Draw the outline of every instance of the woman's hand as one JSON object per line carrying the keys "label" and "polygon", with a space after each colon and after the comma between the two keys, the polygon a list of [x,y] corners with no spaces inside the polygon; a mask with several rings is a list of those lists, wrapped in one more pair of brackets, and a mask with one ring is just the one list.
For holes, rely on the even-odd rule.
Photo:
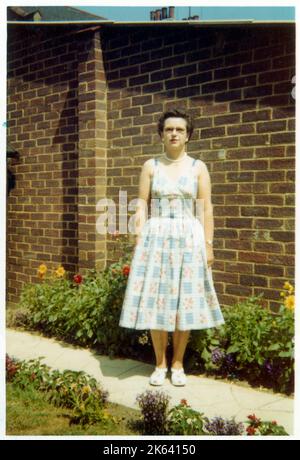
{"label": "woman's hand", "polygon": [[212,245],[208,244],[206,244],[206,248],[207,262],[208,267],[211,267],[214,261],[214,258],[213,249]]}

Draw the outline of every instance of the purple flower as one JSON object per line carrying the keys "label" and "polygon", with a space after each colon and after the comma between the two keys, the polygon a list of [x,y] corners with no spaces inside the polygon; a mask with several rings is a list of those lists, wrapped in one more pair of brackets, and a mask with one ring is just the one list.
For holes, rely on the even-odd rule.
{"label": "purple flower", "polygon": [[233,419],[228,420],[224,419],[221,417],[214,417],[210,422],[206,424],[206,427],[207,431],[213,435],[242,435],[244,428],[243,424],[237,422]]}
{"label": "purple flower", "polygon": [[144,421],[144,428],[145,434],[164,434],[166,430],[167,410],[170,398],[170,397],[161,391],[160,393],[159,391],[153,392],[148,390],[143,393],[138,395],[136,399],[138,403],[141,410]]}
{"label": "purple flower", "polygon": [[223,361],[223,365],[225,369],[229,372],[233,370],[235,366],[235,358],[234,354],[230,353],[228,354],[226,354]]}
{"label": "purple flower", "polygon": [[264,364],[264,368],[266,372],[270,375],[272,375],[273,369],[274,371],[274,366],[269,362],[271,361],[266,360]]}
{"label": "purple flower", "polygon": [[211,359],[213,364],[220,364],[224,358],[225,354],[221,349],[217,348],[216,348],[212,351],[211,355]]}

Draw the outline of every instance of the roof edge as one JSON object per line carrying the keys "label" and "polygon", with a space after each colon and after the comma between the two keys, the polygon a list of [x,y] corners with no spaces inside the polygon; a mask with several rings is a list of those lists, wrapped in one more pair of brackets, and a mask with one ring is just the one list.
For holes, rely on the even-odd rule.
{"label": "roof edge", "polygon": [[234,21],[222,20],[215,21],[215,20],[202,20],[197,21],[195,20],[187,21],[189,20],[169,21],[165,20],[155,21],[123,21],[101,20],[82,20],[78,21],[38,21],[34,22],[26,21],[7,21],[8,25],[64,25],[64,24],[71,25],[89,24],[100,25],[113,25],[120,26],[118,25],[147,26],[158,26],[165,25],[169,26],[176,25],[190,25],[194,26],[209,25],[246,25],[244,24],[262,25],[264,24],[269,25],[276,24],[274,25],[286,24],[290,24],[295,25],[297,21],[293,20],[278,20],[269,21],[247,20],[238,20]]}

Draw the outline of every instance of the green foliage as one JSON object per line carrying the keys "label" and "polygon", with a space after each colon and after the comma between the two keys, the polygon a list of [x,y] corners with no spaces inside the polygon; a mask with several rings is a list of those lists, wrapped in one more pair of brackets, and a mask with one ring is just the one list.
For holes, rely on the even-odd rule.
{"label": "green foliage", "polygon": [[137,396],[137,401],[141,410],[143,433],[149,435],[206,435],[213,436],[217,435],[226,436],[240,436],[245,434],[249,435],[259,435],[263,436],[270,435],[288,435],[284,428],[278,425],[276,421],[262,421],[254,415],[249,415],[247,422],[236,422],[234,418],[228,419],[218,416],[211,419],[204,416],[204,414],[194,410],[190,407],[185,399],[181,400],[180,404],[168,410],[170,398],[167,394],[162,391],[152,391],[149,390]]}
{"label": "green foliage", "polygon": [[28,316],[29,326],[40,329],[45,332],[51,334],[61,335],[64,328],[64,309],[66,305],[66,302],[72,303],[74,298],[75,290],[72,289],[72,284],[69,280],[61,278],[53,278],[48,280],[44,280],[40,283],[32,284],[26,284],[21,292],[20,301],[21,308],[25,308],[29,311]]}
{"label": "green foliage", "polygon": [[183,399],[180,404],[174,407],[170,410],[168,414],[167,425],[167,433],[170,435],[205,435],[204,425],[209,421],[203,414],[193,410]]}
{"label": "green foliage", "polygon": [[27,390],[31,388],[45,393],[47,400],[58,407],[63,407],[73,409],[72,423],[80,423],[81,425],[92,424],[101,421],[105,421],[109,416],[105,410],[107,401],[108,393],[101,388],[95,379],[88,376],[83,372],[76,372],[67,370],[62,373],[56,370],[52,372],[49,367],[41,363],[41,359],[18,362],[7,357],[6,362],[6,369],[8,380],[21,389]]}
{"label": "green foliage", "polygon": [[292,392],[294,373],[294,315],[292,310],[282,306],[277,314],[261,306],[260,295],[248,299],[231,307],[223,309],[225,324],[218,328],[193,332],[189,345],[190,350],[194,351],[194,356],[199,356],[204,364],[205,370],[209,372],[245,377],[251,381],[272,382],[274,390],[288,393]]}
{"label": "green foliage", "polygon": [[276,421],[262,421],[253,414],[253,415],[248,416],[248,426],[246,430],[248,436],[279,436],[288,435],[283,426],[278,425]]}
{"label": "green foliage", "polygon": [[27,327],[40,330],[46,333],[80,345],[89,346],[95,346],[102,352],[110,356],[125,354],[134,354],[138,348],[138,339],[141,333],[118,327],[120,314],[128,277],[128,270],[129,266],[125,264],[126,258],[101,271],[89,270],[80,283],[78,284],[65,278],[45,278],[39,283],[25,285],[20,298],[20,307],[27,310]]}

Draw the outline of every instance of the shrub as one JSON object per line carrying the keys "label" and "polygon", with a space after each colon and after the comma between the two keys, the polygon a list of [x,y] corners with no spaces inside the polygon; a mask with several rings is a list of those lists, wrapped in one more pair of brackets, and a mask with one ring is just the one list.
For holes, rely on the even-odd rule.
{"label": "shrub", "polygon": [[293,301],[290,292],[292,288],[288,282],[284,284],[289,287],[284,303],[276,314],[261,306],[261,296],[252,297],[231,307],[223,308],[225,324],[218,328],[194,332],[188,346],[194,353],[194,359],[200,356],[206,371],[224,376],[245,378],[253,383],[258,383],[270,386],[276,391],[284,392],[289,394],[293,391],[294,375],[294,324]]}
{"label": "shrub", "polygon": [[162,435],[167,433],[167,411],[170,397],[164,393],[159,391],[153,392],[149,390],[139,395],[138,395],[136,399],[138,403],[142,413],[144,434]]}
{"label": "shrub", "polygon": [[42,264],[44,272],[41,277],[41,283],[26,285],[21,293],[20,302],[21,307],[27,310],[27,323],[29,327],[40,330],[45,333],[82,345],[95,346],[102,352],[110,356],[119,355],[126,355],[137,356],[142,348],[139,338],[143,332],[127,330],[118,326],[129,270],[129,266],[123,259],[98,273],[96,270],[89,270],[85,276],[78,274],[71,280],[67,278],[68,274],[64,270],[59,278],[56,274],[46,277],[46,265]]}
{"label": "shrub", "polygon": [[246,430],[248,436],[258,435],[267,436],[271,435],[272,436],[279,436],[288,435],[283,426],[278,425],[276,421],[262,421],[253,414],[248,416],[248,420],[247,422],[249,425]]}
{"label": "shrub", "polygon": [[45,393],[47,399],[56,406],[69,408],[73,409],[73,415],[70,423],[79,423],[82,425],[95,423],[98,421],[105,421],[108,417],[105,407],[108,399],[108,392],[103,390],[96,380],[88,376],[82,372],[76,372],[67,370],[62,373],[56,370],[51,371],[49,367],[41,363],[41,359],[20,362],[12,359],[7,356],[6,363],[6,370],[7,380],[23,389],[33,388],[37,390]]}
{"label": "shrub", "polygon": [[11,358],[6,354],[6,381],[9,382],[13,381],[15,377],[15,375],[18,371],[20,366],[18,362],[15,360]]}
{"label": "shrub", "polygon": [[170,435],[205,435],[204,424],[208,419],[202,416],[204,415],[194,410],[187,404],[186,400],[181,400],[181,403],[170,410],[168,414],[167,427],[167,433]]}
{"label": "shrub", "polygon": [[242,422],[236,422],[233,417],[231,420],[224,419],[221,417],[215,417],[205,425],[205,429],[207,430],[209,434],[214,435],[242,435],[244,431],[244,427]]}

